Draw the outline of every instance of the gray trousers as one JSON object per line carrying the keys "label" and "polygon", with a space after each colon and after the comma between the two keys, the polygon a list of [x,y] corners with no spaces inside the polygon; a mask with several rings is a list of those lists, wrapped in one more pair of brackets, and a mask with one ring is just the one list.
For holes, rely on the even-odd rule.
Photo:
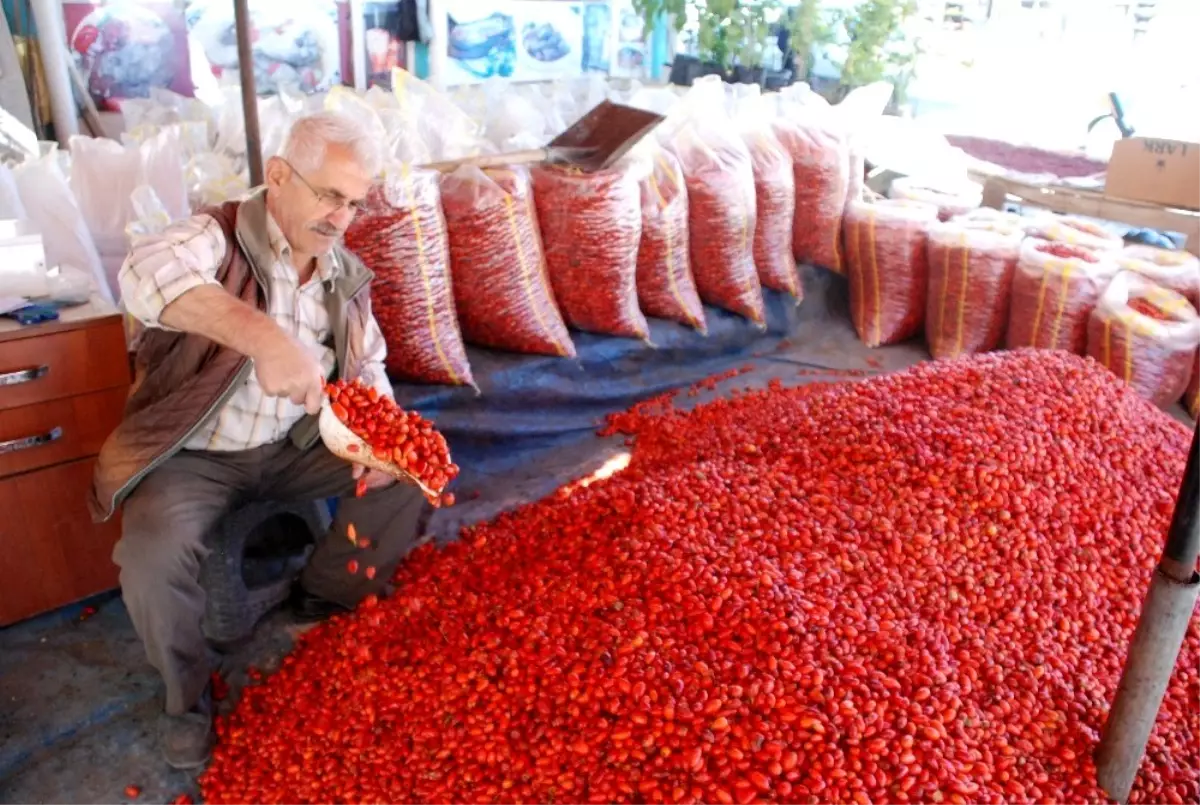
{"label": "gray trousers", "polygon": [[[187,712],[201,696],[211,673],[209,649],[201,628],[206,596],[198,581],[201,562],[208,552],[203,540],[229,511],[249,500],[306,501],[340,496],[336,517],[329,532],[321,536],[300,581],[309,593],[351,607],[370,593],[378,593],[416,540],[419,518],[426,504],[419,489],[400,483],[355,498],[350,465],[319,444],[304,453],[287,441],[238,452],[181,451],[145,477],[123,505],[122,536],[114,550],[124,602],[152,665],[161,673],[166,685],[166,711],[172,715]],[[374,545],[363,550],[352,545],[345,534],[352,523],[360,537],[370,538]],[[357,574],[348,573],[348,560],[357,559],[361,568]],[[363,571],[369,565],[377,569],[374,579],[367,579]]]}

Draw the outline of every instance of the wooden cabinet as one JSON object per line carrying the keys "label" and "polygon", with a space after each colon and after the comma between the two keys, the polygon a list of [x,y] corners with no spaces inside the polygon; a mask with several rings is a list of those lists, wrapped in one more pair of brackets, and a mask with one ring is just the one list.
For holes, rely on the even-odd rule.
{"label": "wooden cabinet", "polygon": [[120,534],[119,517],[100,525],[93,524],[86,504],[95,457],[105,438],[121,419],[130,380],[123,319],[112,306],[97,300],[61,311],[59,321],[24,328],[9,320],[0,320],[0,627],[111,588],[117,585],[117,569],[111,560],[112,548]]}

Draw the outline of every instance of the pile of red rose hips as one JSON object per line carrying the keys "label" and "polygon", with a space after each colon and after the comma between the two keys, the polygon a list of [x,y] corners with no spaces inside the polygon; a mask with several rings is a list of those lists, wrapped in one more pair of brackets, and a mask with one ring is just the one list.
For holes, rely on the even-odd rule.
{"label": "pile of red rose hips", "polygon": [[[774,802],[895,803],[1104,802],[1091,760],[1181,479],[1189,434],[1093,362],[1066,354],[1025,350],[938,363],[858,382],[747,392],[681,413],[664,398],[612,419],[608,427],[635,440],[631,465],[610,479],[571,489],[464,531],[459,541],[439,551],[423,547],[398,570],[394,597],[375,600],[306,634],[276,674],[245,690],[237,710],[219,725],[220,743],[201,785],[207,802]],[[1193,620],[1130,801],[1194,803],[1200,795],[1200,632]]]}
{"label": "pile of red rose hips", "polygon": [[[431,424],[417,413],[403,410],[390,398],[357,380],[351,381],[337,380],[325,385],[331,401],[331,409],[340,421],[371,448],[376,459],[394,464],[414,477],[435,493],[440,493],[450,481],[457,477],[460,469],[451,460],[446,440]],[[431,499],[435,504],[450,505],[454,503],[453,495],[447,494]]]}

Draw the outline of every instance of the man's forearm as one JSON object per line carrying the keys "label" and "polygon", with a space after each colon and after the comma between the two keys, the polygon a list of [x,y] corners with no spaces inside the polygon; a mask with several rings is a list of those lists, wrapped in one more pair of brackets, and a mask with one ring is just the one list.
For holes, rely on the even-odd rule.
{"label": "man's forearm", "polygon": [[203,336],[251,358],[285,334],[268,315],[248,305],[216,285],[203,285],[187,291],[165,307],[158,318],[162,324],[173,329]]}

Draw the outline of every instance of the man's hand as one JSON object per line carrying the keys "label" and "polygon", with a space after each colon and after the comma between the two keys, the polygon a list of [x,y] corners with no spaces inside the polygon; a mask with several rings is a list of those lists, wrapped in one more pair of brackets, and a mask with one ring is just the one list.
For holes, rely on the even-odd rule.
{"label": "man's hand", "polygon": [[320,363],[312,352],[282,330],[277,330],[276,336],[264,339],[262,346],[251,355],[254,361],[254,368],[259,384],[267,395],[275,397],[286,397],[294,403],[303,405],[309,414],[317,414],[320,409],[323,391],[323,375]]}
{"label": "man's hand", "polygon": [[378,470],[367,470],[363,465],[357,464],[352,464],[352,477],[357,481],[361,479],[361,485],[367,491],[385,488],[396,482],[396,480],[393,476]]}

